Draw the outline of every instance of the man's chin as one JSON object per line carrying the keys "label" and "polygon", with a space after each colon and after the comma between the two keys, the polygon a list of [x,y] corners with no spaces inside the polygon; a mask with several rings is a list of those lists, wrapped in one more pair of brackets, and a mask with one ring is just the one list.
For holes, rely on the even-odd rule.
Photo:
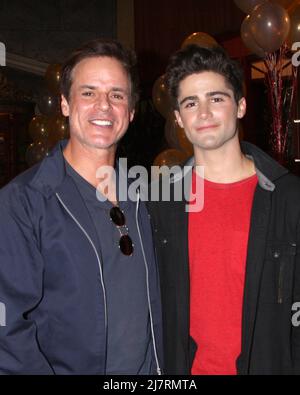
{"label": "man's chin", "polygon": [[92,141],[85,141],[81,140],[80,143],[83,147],[86,147],[86,149],[90,149],[95,150],[95,149],[100,150],[111,150],[118,145],[117,144],[116,142],[106,142],[100,141],[102,142]]}
{"label": "man's chin", "polygon": [[110,150],[116,147],[117,145],[117,143],[113,142],[115,143],[99,143],[91,144],[90,146],[93,148],[100,150]]}
{"label": "man's chin", "polygon": [[205,138],[207,139],[196,140],[192,142],[192,144],[200,149],[205,150],[213,150],[220,147],[217,140],[212,138]]}

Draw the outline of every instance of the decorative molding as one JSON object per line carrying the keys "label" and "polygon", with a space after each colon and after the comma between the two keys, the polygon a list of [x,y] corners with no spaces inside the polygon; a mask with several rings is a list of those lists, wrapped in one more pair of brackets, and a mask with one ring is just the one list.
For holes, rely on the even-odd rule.
{"label": "decorative molding", "polygon": [[49,64],[47,63],[41,62],[34,59],[33,59],[7,52],[6,55],[6,65],[10,67],[15,69],[20,70],[31,73],[37,75],[44,76],[46,70]]}

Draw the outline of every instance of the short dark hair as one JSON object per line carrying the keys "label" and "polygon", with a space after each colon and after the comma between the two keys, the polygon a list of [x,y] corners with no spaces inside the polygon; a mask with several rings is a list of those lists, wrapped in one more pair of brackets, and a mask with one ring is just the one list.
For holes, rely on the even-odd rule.
{"label": "short dark hair", "polygon": [[192,74],[210,71],[220,74],[224,77],[229,87],[233,90],[235,101],[238,103],[243,96],[243,73],[240,66],[228,56],[226,52],[221,47],[203,48],[195,44],[191,44],[176,52],[171,58],[166,71],[166,83],[172,102],[174,108],[178,110],[178,95],[179,85],[181,81]]}
{"label": "short dark hair", "polygon": [[139,98],[139,81],[137,69],[136,54],[132,51],[127,49],[119,42],[115,40],[99,38],[86,43],[78,49],[74,51],[62,66],[60,89],[62,95],[69,101],[70,92],[72,83],[72,73],[76,65],[81,61],[88,58],[99,57],[110,57],[116,59],[121,63],[128,75],[131,87],[130,92],[130,104],[131,108],[134,108]]}

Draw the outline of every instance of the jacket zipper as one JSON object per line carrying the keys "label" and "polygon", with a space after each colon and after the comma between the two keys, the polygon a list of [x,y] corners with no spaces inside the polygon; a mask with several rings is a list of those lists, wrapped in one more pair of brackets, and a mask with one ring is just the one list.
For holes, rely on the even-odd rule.
{"label": "jacket zipper", "polygon": [[[105,355],[105,364],[106,364],[107,344],[107,330],[108,326],[107,321],[108,323],[107,316],[107,305],[106,294],[103,277],[103,273],[102,268],[101,261],[96,248],[93,242],[90,237],[86,231],[76,218],[71,212],[65,204],[57,192],[56,195],[63,207],[84,234],[88,240],[92,247],[96,256],[100,272],[102,290],[103,290],[104,307],[105,323],[105,342],[106,346]],[[106,365],[104,370],[106,373]]]}
{"label": "jacket zipper", "polygon": [[160,375],[162,374],[158,359],[157,352],[155,336],[153,322],[152,312],[150,299],[149,282],[149,276],[148,265],[145,253],[142,239],[138,220],[138,216],[140,197],[140,193],[138,189],[137,191],[137,195],[136,214],[136,222],[142,253],[146,271],[146,278],[147,294],[148,304],[150,319],[151,331],[153,343],[154,355],[156,363],[157,369],[157,374]]}

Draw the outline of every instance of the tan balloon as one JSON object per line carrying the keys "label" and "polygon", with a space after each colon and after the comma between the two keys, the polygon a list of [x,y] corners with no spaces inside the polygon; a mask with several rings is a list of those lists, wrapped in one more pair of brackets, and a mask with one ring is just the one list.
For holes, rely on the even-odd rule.
{"label": "tan balloon", "polygon": [[45,74],[45,78],[47,86],[50,92],[57,95],[60,93],[60,89],[61,69],[61,65],[59,64],[50,64],[47,69]]}
{"label": "tan balloon", "polygon": [[188,158],[187,154],[182,151],[181,151],[174,149],[167,149],[159,154],[155,159],[154,162],[154,166],[166,166],[170,167],[181,164]]}
{"label": "tan balloon", "polygon": [[53,146],[61,140],[69,138],[69,130],[67,121],[65,117],[61,115],[59,115],[51,118],[50,117],[49,124],[49,143],[52,147]]}
{"label": "tan balloon", "polygon": [[155,82],[152,91],[152,97],[154,105],[157,110],[163,117],[167,118],[169,112],[171,108],[171,103],[167,89],[165,81],[165,75],[161,75]]}
{"label": "tan balloon", "polygon": [[47,140],[49,135],[49,119],[47,116],[41,115],[37,115],[35,116],[34,116],[29,125],[29,132],[30,136],[34,142]]}
{"label": "tan balloon", "polygon": [[210,48],[214,47],[219,46],[218,42],[211,36],[209,34],[202,32],[195,32],[188,36],[184,41],[181,46],[181,48],[183,48],[191,44],[195,44],[201,47],[206,48]]}
{"label": "tan balloon", "polygon": [[250,15],[247,15],[243,21],[241,27],[241,36],[242,40],[248,49],[253,53],[262,58],[263,58],[267,55],[266,54],[263,49],[258,46],[255,41],[252,34],[250,27]]}
{"label": "tan balloon", "polygon": [[281,6],[277,4],[267,3],[263,3],[255,8],[250,17],[250,21],[249,22],[251,31],[256,44],[266,52],[273,52],[279,49],[284,42],[288,35],[290,27],[290,19],[286,10]]}

